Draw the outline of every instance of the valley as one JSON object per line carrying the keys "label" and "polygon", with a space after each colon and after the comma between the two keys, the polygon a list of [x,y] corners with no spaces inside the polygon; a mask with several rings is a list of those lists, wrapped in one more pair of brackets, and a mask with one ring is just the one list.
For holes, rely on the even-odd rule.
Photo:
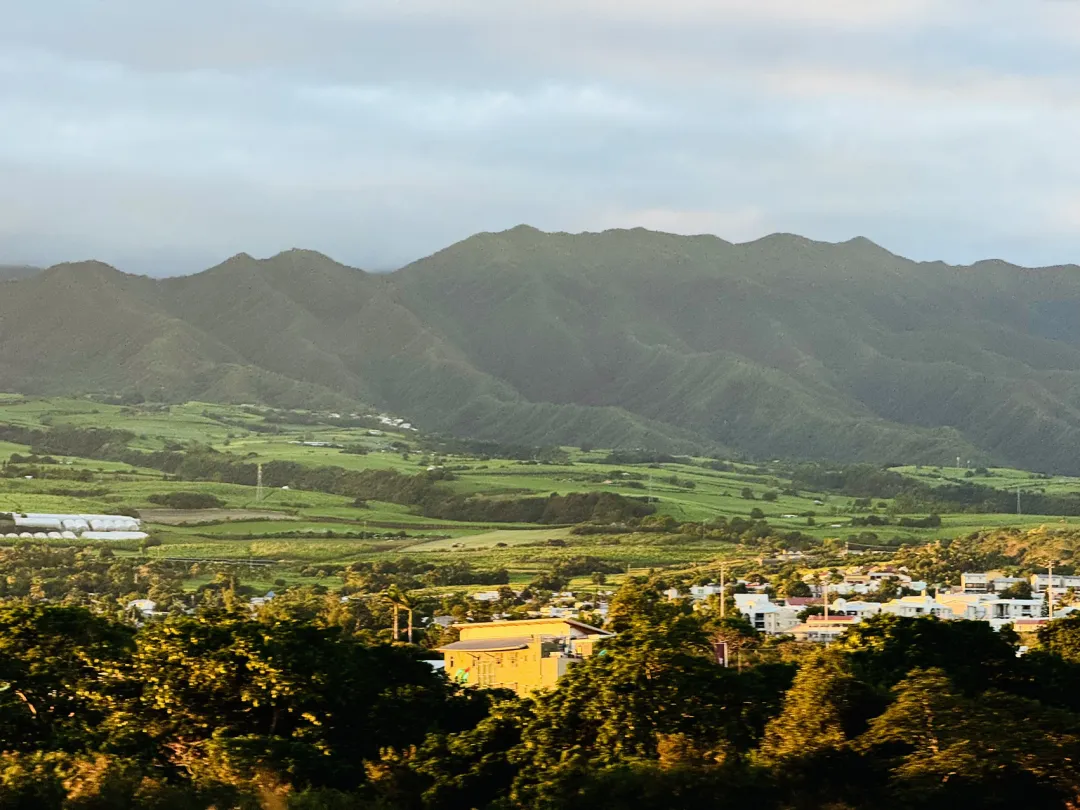
{"label": "valley", "polygon": [[[256,589],[299,583],[339,586],[349,565],[406,559],[439,565],[464,563],[476,570],[506,570],[511,582],[524,585],[570,558],[591,557],[618,571],[677,570],[729,560],[772,559],[818,552],[894,552],[902,547],[997,528],[1063,527],[1080,525],[1080,479],[998,468],[899,467],[881,471],[876,483],[865,469],[784,463],[754,464],[715,458],[565,447],[502,446],[451,439],[393,426],[391,418],[361,411],[348,414],[201,403],[117,405],[93,400],[6,395],[0,399],[0,432],[39,437],[29,444],[4,441],[0,512],[121,512],[141,515],[151,541],[98,543],[118,555],[231,565]],[[554,497],[590,504],[602,495],[612,499],[608,508],[653,511],[636,517],[524,520],[445,519],[423,512],[452,508],[478,516]],[[1046,514],[987,511],[986,491],[1013,503],[1019,488],[1023,504],[1057,509]],[[100,430],[121,437],[92,451],[96,458],[46,452],[61,442],[92,447]],[[440,500],[409,503],[399,493],[431,477]],[[339,494],[348,487],[382,487],[388,499]],[[323,490],[277,483],[300,473]],[[162,471],[179,459],[204,475]],[[938,494],[948,493],[933,511],[913,507]],[[172,508],[178,494],[194,504],[193,508]],[[219,480],[224,476],[249,477],[244,483]],[[256,476],[261,464],[265,483],[260,489]]]}

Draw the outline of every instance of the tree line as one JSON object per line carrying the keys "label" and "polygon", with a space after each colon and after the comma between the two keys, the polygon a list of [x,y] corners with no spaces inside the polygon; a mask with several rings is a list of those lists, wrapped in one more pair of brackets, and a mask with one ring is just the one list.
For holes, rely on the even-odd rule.
{"label": "tree line", "polygon": [[[643,517],[656,511],[654,506],[644,500],[606,492],[572,493],[561,495],[491,498],[456,494],[439,483],[453,480],[453,472],[444,469],[428,470],[412,476],[393,470],[349,470],[333,465],[311,466],[289,461],[273,461],[263,464],[263,483],[270,487],[286,487],[342,495],[361,500],[375,500],[411,506],[421,515],[435,519],[471,522],[530,523],[566,525],[590,521],[610,523]],[[185,447],[174,446],[153,453],[128,447],[135,434],[122,430],[57,426],[47,431],[12,425],[1,425],[0,439],[30,445],[35,455],[69,455],[113,461],[159,470],[182,480],[219,482],[255,486],[258,466],[248,460],[201,445]]]}
{"label": "tree line", "polygon": [[[969,481],[956,481],[934,486],[891,470],[868,464],[838,465],[830,466],[814,463],[803,463],[790,468],[792,487],[840,494],[860,499],[867,498],[895,499],[896,510],[903,513],[925,512],[934,514],[944,512],[1008,513],[1016,511],[1016,492]],[[1080,493],[1048,494],[1033,488],[1024,492],[1022,498],[1024,511],[1029,514],[1080,516]]]}

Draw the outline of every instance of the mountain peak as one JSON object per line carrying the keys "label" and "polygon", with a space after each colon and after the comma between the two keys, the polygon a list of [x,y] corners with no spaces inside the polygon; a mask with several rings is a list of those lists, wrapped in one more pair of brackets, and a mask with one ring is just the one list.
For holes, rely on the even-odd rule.
{"label": "mountain peak", "polygon": [[500,233],[507,235],[542,235],[544,232],[530,225],[523,223]]}
{"label": "mountain peak", "polygon": [[884,257],[894,258],[898,258],[894,253],[871,240],[863,236],[858,236],[838,244],[845,247],[855,248],[866,254],[873,254]]}
{"label": "mountain peak", "polygon": [[59,263],[50,267],[43,271],[43,275],[51,277],[64,276],[80,276],[84,277],[91,276],[99,278],[111,278],[118,279],[129,275],[106,263],[95,260],[83,260],[83,261]]}

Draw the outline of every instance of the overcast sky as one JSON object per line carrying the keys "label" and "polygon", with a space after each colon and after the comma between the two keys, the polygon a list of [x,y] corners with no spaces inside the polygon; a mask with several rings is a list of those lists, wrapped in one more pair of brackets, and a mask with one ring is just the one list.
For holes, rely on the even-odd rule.
{"label": "overcast sky", "polygon": [[1080,3],[1075,0],[184,0],[0,0],[0,262],[43,263],[94,257],[133,272],[170,273],[198,270],[243,250],[262,257],[293,246],[315,249],[362,268],[390,269],[479,231],[528,223],[547,230],[578,231],[637,226],[744,241],[780,230],[837,242],[862,234],[905,256],[965,263],[987,256],[1030,264],[1080,262]]}

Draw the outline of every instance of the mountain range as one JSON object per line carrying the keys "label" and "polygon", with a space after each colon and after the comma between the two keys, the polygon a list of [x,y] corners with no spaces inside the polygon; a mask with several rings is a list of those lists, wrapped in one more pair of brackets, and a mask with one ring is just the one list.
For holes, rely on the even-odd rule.
{"label": "mountain range", "polygon": [[0,313],[0,390],[42,394],[138,392],[150,399],[261,402],[291,407],[348,408],[363,403],[402,414],[426,429],[506,442],[648,448],[658,451],[879,462],[1012,464],[1045,471],[1080,472],[1080,267],[1026,268],[992,260],[968,266],[912,262],[861,238],[833,245],[783,233],[740,245],[711,236],[678,236],[637,229],[575,235],[519,227],[505,232],[479,234],[392,273],[370,274],[310,251],[291,250],[261,261],[243,253],[196,275],[160,279],[131,275],[94,261],[1,275]]}
{"label": "mountain range", "polygon": [[39,272],[41,268],[26,265],[0,264],[0,281],[15,280],[29,277]]}

